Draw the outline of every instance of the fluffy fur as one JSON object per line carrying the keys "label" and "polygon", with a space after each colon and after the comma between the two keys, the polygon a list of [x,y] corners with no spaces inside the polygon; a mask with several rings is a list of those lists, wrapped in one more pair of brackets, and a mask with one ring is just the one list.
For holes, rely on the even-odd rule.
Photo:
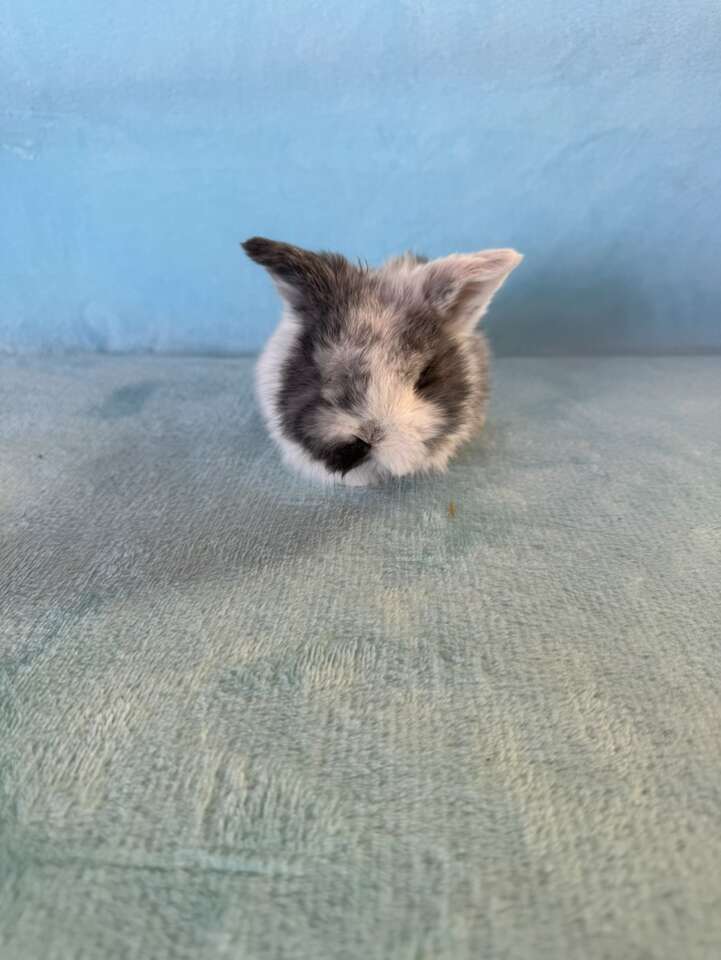
{"label": "fluffy fur", "polygon": [[460,445],[483,427],[488,391],[488,350],[485,338],[475,329],[494,294],[522,258],[515,250],[503,249],[453,255],[433,261],[407,254],[389,261],[377,270],[351,263],[340,255],[314,252],[262,238],[252,238],[242,245],[248,256],[268,270],[284,302],[282,319],[257,364],[257,394],[267,425],[289,464],[313,479],[357,485],[373,484],[393,476],[444,469]]}

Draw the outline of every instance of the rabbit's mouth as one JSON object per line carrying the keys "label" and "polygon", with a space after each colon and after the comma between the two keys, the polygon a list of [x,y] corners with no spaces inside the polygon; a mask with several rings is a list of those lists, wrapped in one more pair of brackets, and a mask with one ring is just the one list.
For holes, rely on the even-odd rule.
{"label": "rabbit's mouth", "polygon": [[354,437],[352,441],[334,446],[325,452],[322,458],[329,470],[345,476],[368,459],[372,448],[370,444],[359,437]]}

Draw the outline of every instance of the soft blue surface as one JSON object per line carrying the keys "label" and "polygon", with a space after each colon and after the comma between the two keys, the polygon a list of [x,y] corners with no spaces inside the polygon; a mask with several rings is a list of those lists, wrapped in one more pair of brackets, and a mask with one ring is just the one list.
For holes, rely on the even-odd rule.
{"label": "soft blue surface", "polygon": [[721,14],[716,0],[622,2],[506,0],[389,3],[385,0],[293,0],[102,4],[92,0],[0,0],[0,349],[86,347],[107,350],[256,350],[274,324],[276,308],[268,280],[241,256],[236,242],[254,232],[376,259],[409,246],[432,255],[486,245],[515,245],[528,260],[499,300],[490,331],[500,353],[721,347],[718,226],[721,194]]}
{"label": "soft blue surface", "polygon": [[0,359],[0,956],[4,960],[717,960],[721,955],[721,634],[721,357],[499,359],[488,426],[440,478],[414,478],[367,490],[308,485],[284,469],[253,404],[250,359],[74,356]]}

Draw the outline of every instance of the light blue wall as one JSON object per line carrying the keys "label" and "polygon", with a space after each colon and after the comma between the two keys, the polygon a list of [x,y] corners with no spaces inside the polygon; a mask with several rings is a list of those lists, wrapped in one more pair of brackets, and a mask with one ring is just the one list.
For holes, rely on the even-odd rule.
{"label": "light blue wall", "polygon": [[256,350],[277,316],[274,296],[262,272],[242,257],[237,241],[257,232],[305,245],[333,248],[373,261],[409,246],[432,255],[484,246],[515,245],[528,257],[499,299],[490,327],[499,352],[721,348],[721,9],[717,0],[557,0],[353,0],[230,0],[102,3],[95,0],[0,0],[0,350],[77,347],[107,350]]}

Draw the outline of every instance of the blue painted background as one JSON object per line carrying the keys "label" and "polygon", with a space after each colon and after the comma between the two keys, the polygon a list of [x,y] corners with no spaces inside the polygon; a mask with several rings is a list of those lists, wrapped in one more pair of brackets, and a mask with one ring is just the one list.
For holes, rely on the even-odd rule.
{"label": "blue painted background", "polygon": [[496,350],[507,353],[721,348],[721,11],[717,0],[561,0],[549,4],[532,0],[323,0],[124,2],[112,5],[92,0],[0,0],[0,349],[83,348],[106,350],[255,350],[272,329],[278,308],[263,272],[242,257],[237,241],[256,233],[375,260],[408,247],[431,254],[513,244],[528,256],[498,300],[490,325]]}

